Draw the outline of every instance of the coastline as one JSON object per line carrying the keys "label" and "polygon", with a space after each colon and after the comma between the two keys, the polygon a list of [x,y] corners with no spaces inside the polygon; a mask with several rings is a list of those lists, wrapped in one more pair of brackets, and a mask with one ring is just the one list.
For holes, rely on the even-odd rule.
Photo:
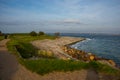
{"label": "coastline", "polygon": [[[89,61],[87,62],[92,61],[91,59],[90,61],[90,56],[94,57],[93,61],[97,61],[103,64],[106,64],[114,68],[119,69],[120,69],[120,66],[116,64],[116,62],[114,60],[100,57],[97,56],[93,53],[88,53],[82,50],[80,50],[70,47],[72,45],[78,42],[80,42],[86,40],[86,38],[83,38],[83,40],[70,43],[70,44],[65,45],[63,46],[68,48],[68,51],[63,50],[66,52],[69,52],[69,50],[73,50],[74,51],[75,50],[79,52],[79,53],[83,53],[79,55],[81,56],[82,55],[88,56],[86,57],[89,58],[88,60],[85,60],[81,59],[84,61]],[[77,52],[73,52],[73,54],[75,53]]]}
{"label": "coastline", "polygon": [[59,38],[58,38],[54,40],[47,40],[49,39],[42,40],[38,40],[31,42],[33,46],[37,47],[36,48],[45,52],[46,51],[48,53],[53,53],[55,57],[61,59],[66,60],[70,59],[77,60],[81,60],[87,62],[92,61],[94,60],[104,64],[107,64],[113,67],[116,67],[116,63],[112,60],[98,57],[99,56],[94,55],[94,53],[87,53],[81,50],[78,50],[74,48],[71,48],[70,45],[72,45],[76,43],[87,39],[83,38],[69,37],[61,37]]}

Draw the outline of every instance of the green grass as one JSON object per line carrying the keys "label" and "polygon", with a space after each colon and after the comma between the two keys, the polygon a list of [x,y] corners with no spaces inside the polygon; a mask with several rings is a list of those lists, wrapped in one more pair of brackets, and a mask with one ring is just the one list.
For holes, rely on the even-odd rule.
{"label": "green grass", "polygon": [[46,35],[36,36],[24,35],[14,35],[10,36],[10,38],[16,40],[20,42],[30,42],[36,40],[51,39],[55,39],[55,37],[53,36]]}
{"label": "green grass", "polygon": [[38,72],[37,73],[42,75],[50,72],[57,71],[62,71],[66,72],[67,71],[71,71],[83,69],[87,68],[87,66],[88,64],[83,62],[75,61],[69,61],[54,59],[41,59],[37,60],[24,60],[23,62],[26,67],[34,72]]}
{"label": "green grass", "polygon": [[114,75],[118,74],[119,71],[110,67],[111,66],[107,66],[107,65],[96,62],[84,63],[86,62],[79,61],[75,61],[67,60],[69,61],[54,59],[41,59],[37,60],[23,60],[23,64],[29,69],[32,71],[37,73],[43,75],[47,73],[49,73],[55,71],[64,71],[64,72],[68,71],[72,71],[84,69],[91,69],[91,68],[98,72],[101,72]]}
{"label": "green grass", "polygon": [[[38,60],[30,60],[21,58],[20,55],[24,55],[25,57],[27,56],[29,58],[28,56],[32,57],[30,56],[36,56],[36,53],[37,49],[33,47],[30,43],[31,41],[36,40],[50,39],[54,39],[56,37],[46,35],[40,36],[33,36],[35,37],[30,36],[27,34],[19,35],[21,34],[17,35],[18,34],[10,36],[11,40],[11,41],[7,43],[7,44],[9,51],[17,56],[17,58],[21,64],[25,65],[24,66],[32,71],[42,75],[48,73],[55,71],[71,71],[85,69],[89,69],[91,68],[97,71],[97,72],[101,72],[109,74],[118,74],[119,72],[118,70],[114,69],[111,67],[107,65],[99,63],[100,62],[93,61],[89,63],[81,62],[83,61],[76,61],[68,60],[68,61],[56,59],[45,57]],[[15,48],[15,45],[19,45],[20,46],[22,50],[20,50],[20,51]],[[26,54],[30,53],[30,55],[28,55]],[[44,55],[44,53],[40,53],[43,55]]]}

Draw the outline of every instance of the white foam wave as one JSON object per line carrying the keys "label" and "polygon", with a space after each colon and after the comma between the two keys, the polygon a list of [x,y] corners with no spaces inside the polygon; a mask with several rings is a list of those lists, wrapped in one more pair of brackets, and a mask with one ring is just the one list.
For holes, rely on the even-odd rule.
{"label": "white foam wave", "polygon": [[93,39],[87,38],[85,39],[87,40],[91,40]]}

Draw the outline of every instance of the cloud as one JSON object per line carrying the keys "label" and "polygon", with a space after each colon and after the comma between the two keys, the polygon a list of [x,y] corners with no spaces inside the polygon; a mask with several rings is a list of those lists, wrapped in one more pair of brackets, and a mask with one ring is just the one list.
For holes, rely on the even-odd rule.
{"label": "cloud", "polygon": [[[38,28],[48,30],[61,30],[71,31],[70,29],[74,30],[79,32],[79,30],[84,31],[89,31],[89,30],[93,31],[106,30],[110,28],[111,30],[114,29],[119,29],[119,24],[120,26],[119,20],[120,22],[120,15],[119,17],[120,11],[120,6],[118,1],[116,0],[105,1],[103,0],[98,1],[94,0],[31,0],[27,1],[21,0],[0,0],[0,21],[7,22],[14,22],[16,21],[32,23],[37,22],[41,24],[33,24],[32,26],[34,26],[35,25],[37,29]],[[43,25],[44,27],[44,28],[42,27]],[[31,28],[33,27],[29,27]]]}

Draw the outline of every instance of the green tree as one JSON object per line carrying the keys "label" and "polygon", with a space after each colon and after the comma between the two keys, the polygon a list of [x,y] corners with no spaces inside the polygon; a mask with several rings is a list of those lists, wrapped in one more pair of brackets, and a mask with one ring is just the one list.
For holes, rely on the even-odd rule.
{"label": "green tree", "polygon": [[3,35],[1,31],[0,32],[0,36],[2,36]]}
{"label": "green tree", "polygon": [[42,31],[41,30],[38,34],[40,37],[40,35],[44,35],[46,34]]}
{"label": "green tree", "polygon": [[33,36],[37,36],[37,33],[34,31],[33,31],[29,33],[31,34],[29,35]]}

